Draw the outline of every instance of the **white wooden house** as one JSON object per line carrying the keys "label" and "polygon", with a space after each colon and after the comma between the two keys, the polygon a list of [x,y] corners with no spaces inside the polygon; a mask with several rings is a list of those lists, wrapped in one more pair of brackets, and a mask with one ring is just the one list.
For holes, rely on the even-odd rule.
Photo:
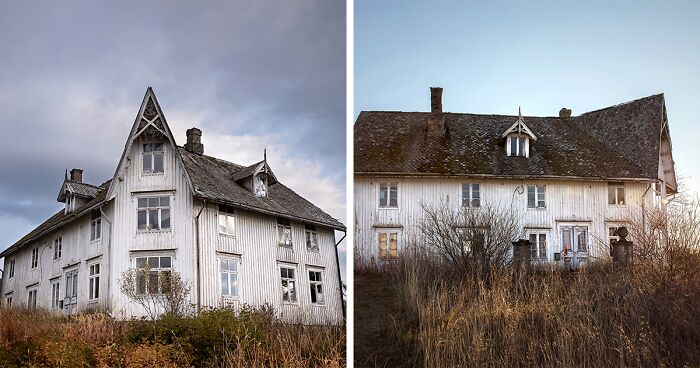
{"label": "white wooden house", "polygon": [[421,204],[449,203],[456,212],[461,206],[476,209],[488,205],[505,205],[518,213],[522,237],[533,242],[531,255],[540,262],[560,262],[575,266],[609,255],[609,241],[615,238],[615,229],[644,214],[644,208],[661,205],[677,190],[664,97],[660,94],[571,117],[571,110],[563,109],[555,117],[533,117],[453,113],[442,112],[442,88],[431,88],[431,112],[395,112],[381,111],[361,112],[354,127],[354,236],[356,257],[361,263],[393,259],[408,246],[421,245],[418,224],[425,218]]}
{"label": "white wooden house", "polygon": [[[191,287],[190,301],[196,308],[269,304],[285,320],[312,324],[343,323],[343,314],[340,279],[335,230],[345,231],[344,225],[279,182],[266,160],[246,167],[205,155],[200,130],[193,128],[187,131],[187,143],[181,147],[177,145],[151,87],[145,95],[113,177],[99,186],[82,182],[82,170],[73,169],[62,185],[58,197],[65,207],[0,254],[4,259],[4,276],[2,280],[2,305],[51,309],[65,314],[93,310],[105,310],[120,318],[144,315],[143,309],[122,294],[119,282],[125,270],[149,265],[151,272],[177,271]],[[160,292],[161,285],[149,278],[142,278],[136,283],[140,292]]]}

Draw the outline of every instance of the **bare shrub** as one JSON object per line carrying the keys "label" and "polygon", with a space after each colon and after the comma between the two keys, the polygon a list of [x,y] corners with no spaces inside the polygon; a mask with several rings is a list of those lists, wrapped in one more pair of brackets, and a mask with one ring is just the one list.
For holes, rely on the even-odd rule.
{"label": "bare shrub", "polygon": [[152,321],[156,320],[161,313],[178,316],[189,314],[189,306],[188,299],[190,292],[190,287],[181,277],[180,273],[175,271],[153,271],[147,266],[140,268],[131,268],[123,272],[119,282],[121,292],[134,302],[141,306]]}

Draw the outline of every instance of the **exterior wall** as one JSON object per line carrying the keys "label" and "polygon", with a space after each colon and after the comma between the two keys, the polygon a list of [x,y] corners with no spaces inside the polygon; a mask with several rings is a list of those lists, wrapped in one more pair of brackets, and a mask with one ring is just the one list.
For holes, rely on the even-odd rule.
{"label": "exterior wall", "polygon": [[[29,289],[37,288],[37,297],[36,308],[51,309],[51,301],[52,283],[58,281],[60,285],[59,300],[63,300],[65,296],[65,271],[78,270],[78,294],[76,308],[65,309],[65,313],[74,313],[79,310],[98,309],[103,309],[105,300],[104,287],[106,283],[103,270],[100,276],[100,299],[88,301],[88,266],[94,263],[100,263],[103,268],[102,256],[104,252],[103,240],[110,236],[103,227],[101,240],[90,241],[90,214],[86,214],[63,228],[26,245],[4,259],[4,265],[5,275],[2,287],[3,293],[0,305],[5,305],[5,296],[12,292],[13,306],[22,307],[27,307]],[[62,236],[62,256],[54,261],[54,240]],[[38,267],[31,269],[31,257],[32,249],[39,247],[39,262]],[[15,260],[15,272],[13,278],[9,278],[9,264],[11,260]]]}
{"label": "exterior wall", "polygon": [[[461,204],[461,183],[480,183],[481,206],[498,206],[516,209],[522,225],[524,238],[531,230],[548,234],[547,257],[549,261],[554,261],[554,253],[561,250],[560,229],[562,225],[588,226],[590,257],[594,259],[608,256],[608,227],[625,224],[631,214],[641,215],[642,202],[647,208],[653,205],[653,191],[648,189],[650,183],[638,182],[625,182],[626,205],[608,205],[608,196],[607,182],[562,180],[528,180],[441,178],[390,178],[363,176],[355,176],[354,185],[354,227],[356,256],[362,261],[378,260],[377,228],[399,229],[399,252],[409,244],[420,244],[420,235],[417,227],[423,217],[422,203],[438,206],[442,201],[457,210]],[[378,204],[379,183],[398,183],[398,209],[379,209]],[[527,209],[527,185],[546,185],[546,209]]]}
{"label": "exterior wall", "polygon": [[[202,305],[211,307],[222,306],[225,302],[221,299],[218,261],[221,256],[240,259],[238,279],[239,285],[239,299],[233,302],[234,309],[246,304],[254,306],[271,305],[281,318],[289,321],[313,324],[342,324],[343,317],[335,249],[335,232],[329,228],[318,227],[319,251],[307,250],[305,244],[304,223],[292,221],[292,249],[279,247],[277,237],[277,217],[241,210],[235,210],[235,236],[220,235],[218,231],[218,205],[208,203],[200,215],[200,232],[202,287]],[[281,263],[294,266],[297,271],[297,304],[283,303],[279,266]],[[324,305],[312,305],[308,275],[309,267],[323,270]],[[195,214],[203,207],[199,202],[195,207]]]}

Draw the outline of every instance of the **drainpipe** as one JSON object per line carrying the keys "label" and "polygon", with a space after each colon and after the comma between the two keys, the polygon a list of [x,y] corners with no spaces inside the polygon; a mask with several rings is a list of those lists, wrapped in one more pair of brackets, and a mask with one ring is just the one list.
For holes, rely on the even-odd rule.
{"label": "drainpipe", "polygon": [[342,314],[344,318],[346,317],[345,306],[343,302],[342,281],[340,269],[339,259],[338,252],[338,245],[346,238],[347,234],[346,230],[343,236],[335,245],[335,256],[338,274],[338,278],[341,301]]}
{"label": "drainpipe", "polygon": [[199,219],[201,214],[206,205],[206,200],[204,200],[202,206],[197,214],[195,218],[195,230],[196,252],[196,279],[197,301],[197,313],[199,314],[201,307],[201,286],[200,263],[200,242]]}
{"label": "drainpipe", "polygon": [[651,188],[653,184],[654,183],[649,183],[647,188],[643,194],[641,199],[642,205],[642,231],[646,231],[646,226],[645,222],[646,217],[645,208],[645,197],[648,192]]}
{"label": "drainpipe", "polygon": [[[101,216],[109,225],[109,234],[107,242],[107,249],[106,256],[107,254],[107,259],[105,263],[111,265],[107,274],[107,295],[110,301],[110,305],[112,302],[112,297],[111,291],[112,287],[111,284],[113,265],[111,264],[112,254],[111,255],[112,247],[112,223],[106,215],[103,210],[104,205],[100,205],[99,209]],[[102,239],[104,238],[102,236],[105,229],[101,229],[102,234],[100,234]],[[108,312],[111,313],[111,305],[110,307]]]}

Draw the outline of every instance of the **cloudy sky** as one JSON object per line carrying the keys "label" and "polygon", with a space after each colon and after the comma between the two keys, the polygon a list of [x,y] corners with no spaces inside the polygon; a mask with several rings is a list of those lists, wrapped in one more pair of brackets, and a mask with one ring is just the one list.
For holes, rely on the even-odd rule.
{"label": "cloudy sky", "polygon": [[[280,180],[346,224],[345,211],[345,5],[343,1],[306,0],[284,1],[257,1],[218,2],[154,1],[143,2],[43,1],[0,3],[0,125],[3,137],[0,146],[0,250],[8,246],[62,207],[56,200],[66,168],[85,168],[84,180],[98,184],[111,178],[147,86],[152,85],[178,144],[185,144],[185,129],[196,126],[203,130],[205,153],[244,165],[262,160],[264,147],[268,149],[268,161]],[[341,245],[341,262],[344,266],[345,245]]]}
{"label": "cloudy sky", "polygon": [[453,1],[391,1],[355,0],[355,115],[364,110],[430,111],[428,86],[444,86],[443,109],[453,112],[516,114],[520,105],[524,115],[556,116],[561,107],[570,107],[574,115],[663,92],[665,96],[677,173],[688,189],[700,192],[700,166],[696,157],[700,91],[700,21],[700,1],[613,1],[487,1],[475,2]]}

